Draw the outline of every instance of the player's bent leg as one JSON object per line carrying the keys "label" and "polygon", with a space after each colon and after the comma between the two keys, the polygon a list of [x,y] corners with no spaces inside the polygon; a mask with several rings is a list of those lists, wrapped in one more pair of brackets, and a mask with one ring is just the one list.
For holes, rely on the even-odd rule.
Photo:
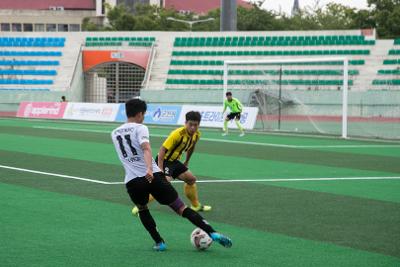
{"label": "player's bent leg", "polygon": [[[204,220],[200,214],[190,208],[187,207],[179,197],[176,191],[171,184],[164,180],[156,179],[155,186],[161,190],[154,191],[156,200],[160,202],[160,204],[168,205],[179,215],[189,220],[193,224],[205,231],[212,239],[218,242],[226,247],[230,247],[232,243],[229,238],[217,232]],[[168,203],[168,200],[172,200],[173,198],[174,200]]]}
{"label": "player's bent leg", "polygon": [[235,121],[236,124],[238,128],[241,132],[239,136],[241,137],[245,135],[244,129],[240,122],[240,119],[236,118]]}
{"label": "player's bent leg", "polygon": [[[137,206],[134,206],[132,209],[132,214],[136,216],[138,216],[139,210]],[[155,200],[155,199],[150,193],[148,203],[149,203]],[[170,182],[174,179],[170,176],[165,176],[165,178]]]}
{"label": "player's bent leg", "polygon": [[223,136],[229,135],[228,134],[228,127],[227,127],[229,120],[229,118],[226,118],[224,122],[223,131],[224,131],[222,135]]}
{"label": "player's bent leg", "polygon": [[184,186],[184,190],[185,194],[190,201],[191,203],[191,208],[196,211],[209,211],[213,208],[212,207],[208,205],[203,205],[199,202],[198,193],[196,182],[196,178],[189,170],[179,175],[178,178],[179,179],[185,182]]}
{"label": "player's bent leg", "polygon": [[193,224],[202,229],[210,235],[215,231],[198,213],[185,205],[182,200],[178,197],[176,200],[169,204],[170,207],[178,214],[192,222]]}
{"label": "player's bent leg", "polygon": [[137,205],[137,206],[139,210],[139,217],[142,223],[145,228],[149,233],[154,241],[155,241],[155,245],[153,247],[154,250],[158,251],[162,251],[166,250],[166,246],[164,241],[160,235],[157,229],[156,223],[155,222],[146,205],[142,206],[143,205]]}

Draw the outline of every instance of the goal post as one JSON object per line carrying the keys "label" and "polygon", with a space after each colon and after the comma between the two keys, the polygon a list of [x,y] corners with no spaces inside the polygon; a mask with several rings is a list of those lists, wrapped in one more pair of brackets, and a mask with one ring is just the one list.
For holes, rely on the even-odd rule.
{"label": "goal post", "polygon": [[[282,90],[286,92],[286,95],[291,92],[298,91],[298,89],[282,89],[282,86],[290,87],[297,86],[305,88],[308,84],[318,86],[324,85],[337,86],[341,91],[341,128],[340,135],[343,139],[348,137],[348,101],[349,79],[349,61],[347,57],[315,57],[311,58],[281,59],[253,60],[228,60],[224,61],[223,72],[223,102],[225,99],[225,92],[233,90],[251,90],[259,93],[260,88],[265,91],[273,87],[278,94],[271,96],[276,98],[279,122],[280,125],[281,111],[281,105],[287,103],[294,102],[300,105],[295,97],[282,96]],[[288,80],[282,79],[282,74],[294,75],[299,74],[314,75],[320,74],[337,75],[334,77],[342,77],[343,81],[337,80],[304,80],[304,77],[298,76],[289,76],[292,77],[301,77],[301,78]],[[312,119],[319,116],[306,115],[315,128],[319,128],[318,124]],[[313,90],[308,87],[308,89],[299,89],[300,91]],[[235,75],[243,79],[232,79]],[[327,89],[322,89],[319,91],[330,91]],[[320,128],[317,132],[324,133]],[[328,70],[323,70],[325,65]],[[300,66],[304,70],[298,70]],[[277,75],[280,79],[274,79]],[[281,130],[279,125],[279,129],[272,130]],[[311,76],[315,78],[319,76]]]}

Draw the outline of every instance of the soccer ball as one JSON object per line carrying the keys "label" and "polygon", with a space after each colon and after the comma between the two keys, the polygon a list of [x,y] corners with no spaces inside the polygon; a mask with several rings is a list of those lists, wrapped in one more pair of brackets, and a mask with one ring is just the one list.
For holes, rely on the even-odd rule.
{"label": "soccer ball", "polygon": [[210,247],[212,243],[212,239],[210,237],[206,232],[199,228],[196,228],[191,234],[190,239],[192,244],[196,249],[201,250],[205,250]]}

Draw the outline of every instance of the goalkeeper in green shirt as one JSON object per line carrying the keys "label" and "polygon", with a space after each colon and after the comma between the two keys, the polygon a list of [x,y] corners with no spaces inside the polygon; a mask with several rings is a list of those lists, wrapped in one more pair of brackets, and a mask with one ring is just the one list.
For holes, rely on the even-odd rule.
{"label": "goalkeeper in green shirt", "polygon": [[232,93],[227,91],[226,95],[226,99],[224,102],[224,106],[223,113],[225,112],[227,107],[229,107],[230,111],[230,113],[226,116],[223,129],[224,133],[221,135],[226,136],[228,133],[228,122],[234,119],[237,126],[241,132],[242,133],[238,136],[244,136],[244,130],[241,124],[240,123],[241,111],[242,113],[243,106],[239,100],[237,99],[232,97]]}

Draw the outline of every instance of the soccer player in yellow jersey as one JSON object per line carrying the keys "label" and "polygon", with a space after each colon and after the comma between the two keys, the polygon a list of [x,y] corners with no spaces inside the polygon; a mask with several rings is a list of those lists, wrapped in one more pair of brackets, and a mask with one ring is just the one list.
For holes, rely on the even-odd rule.
{"label": "soccer player in yellow jersey", "polygon": [[[212,207],[207,205],[203,205],[199,202],[196,182],[196,178],[188,168],[190,159],[195,149],[195,147],[200,138],[201,134],[198,129],[201,121],[201,114],[195,111],[191,111],[186,114],[186,119],[185,126],[178,128],[172,132],[164,142],[160,149],[157,157],[156,158],[156,162],[161,170],[163,170],[166,176],[181,180],[185,182],[184,189],[185,194],[191,203],[191,208],[196,211],[210,211]],[[180,160],[184,151],[186,154],[184,164]],[[132,211],[133,214],[137,214],[137,209],[135,206]],[[153,200],[151,196],[149,200]]]}
{"label": "soccer player in yellow jersey", "polygon": [[225,99],[224,103],[223,114],[229,106],[230,112],[227,116],[226,116],[223,129],[224,133],[222,135],[224,136],[228,135],[228,122],[234,119],[237,126],[241,132],[240,137],[241,137],[245,135],[244,130],[241,124],[240,123],[241,113],[243,109],[243,106],[239,100],[233,97],[231,92],[227,92],[226,95],[226,101]]}

